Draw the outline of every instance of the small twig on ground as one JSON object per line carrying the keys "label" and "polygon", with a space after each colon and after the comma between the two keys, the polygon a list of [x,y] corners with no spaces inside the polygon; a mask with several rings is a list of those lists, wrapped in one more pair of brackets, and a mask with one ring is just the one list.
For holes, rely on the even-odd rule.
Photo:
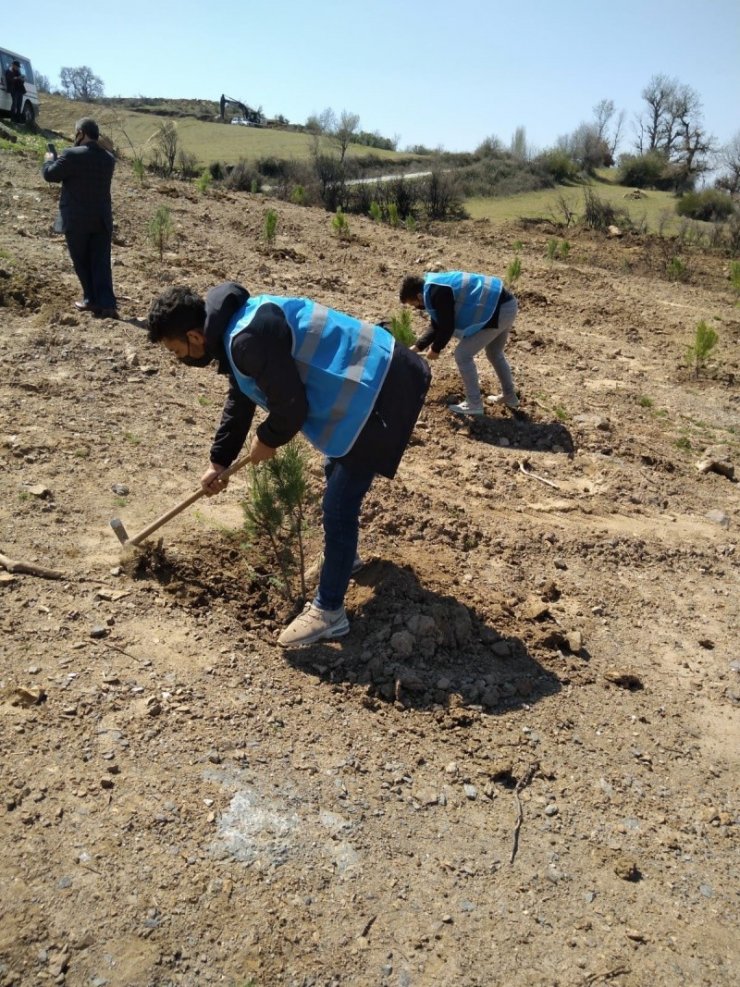
{"label": "small twig on ground", "polygon": [[0,553],[0,565],[9,572],[33,575],[49,579],[65,579],[65,574],[56,570],[48,569],[34,564],[11,559]]}
{"label": "small twig on ground", "polygon": [[538,475],[526,469],[524,461],[518,461],[518,465],[520,470],[524,475],[537,480],[540,482],[556,489],[560,489],[559,485],[552,481]]}
{"label": "small twig on ground", "polygon": [[620,966],[610,970],[594,973],[587,976],[584,981],[584,984],[588,985],[592,985],[601,980],[610,980],[622,975],[627,975],[630,971],[628,967]]}
{"label": "small twig on ground", "polygon": [[360,938],[366,938],[370,930],[377,919],[377,915],[373,915],[368,921],[360,934]]}
{"label": "small twig on ground", "polygon": [[98,640],[96,643],[100,644],[109,649],[114,650],[128,657],[141,664],[145,664],[145,659],[141,659],[122,648],[118,646],[102,640]]}
{"label": "small twig on ground", "polygon": [[523,812],[519,793],[530,784],[536,773],[539,768],[539,762],[534,762],[519,780],[514,790],[514,795],[517,806],[517,817],[514,828],[512,849],[510,859],[510,864],[513,864],[518,851],[519,835],[523,819]]}

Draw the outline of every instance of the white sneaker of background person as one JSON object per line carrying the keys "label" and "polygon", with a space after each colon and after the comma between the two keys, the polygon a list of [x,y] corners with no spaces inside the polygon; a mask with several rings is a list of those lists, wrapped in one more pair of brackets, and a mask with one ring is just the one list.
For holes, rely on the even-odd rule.
{"label": "white sneaker of background person", "polygon": [[448,406],[449,410],[458,415],[480,417],[484,415],[484,409],[482,404],[474,404],[466,400],[465,400],[457,404],[451,404]]}

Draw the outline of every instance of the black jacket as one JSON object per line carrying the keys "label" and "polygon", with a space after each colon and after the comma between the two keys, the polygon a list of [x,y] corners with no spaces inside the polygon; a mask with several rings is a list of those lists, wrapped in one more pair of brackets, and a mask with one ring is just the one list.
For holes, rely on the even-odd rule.
{"label": "black jacket", "polygon": [[[454,333],[455,325],[455,300],[452,288],[446,285],[431,284],[429,290],[429,302],[437,315],[437,320],[431,320],[431,325],[417,340],[417,346],[420,352],[431,344],[431,349],[439,354],[449,342]],[[495,310],[487,324],[482,328],[486,329],[498,327],[498,319],[501,306],[515,297],[503,286]]]}
{"label": "black jacket", "polygon": [[116,159],[95,140],[66,150],[54,161],[43,164],[42,174],[46,181],[63,183],[59,205],[64,231],[85,232],[96,232],[102,229],[112,232],[113,226],[111,195],[111,184]]}
{"label": "black jacket", "polygon": [[[259,440],[273,448],[278,448],[291,440],[301,428],[308,410],[305,390],[292,356],[292,333],[281,309],[275,305],[264,305],[246,328],[233,339],[232,355],[239,370],[254,379],[267,398],[268,416],[257,429]],[[347,465],[393,478],[421,409],[431,378],[426,362],[397,342],[390,366],[372,413],[350,451],[340,460]],[[223,336],[233,316],[249,298],[249,293],[237,283],[228,282],[211,290],[206,296],[206,349],[219,363],[219,372],[228,374],[231,385],[211,451],[211,461],[227,467],[238,456],[253,420],[256,405],[239,389],[224,349]]]}

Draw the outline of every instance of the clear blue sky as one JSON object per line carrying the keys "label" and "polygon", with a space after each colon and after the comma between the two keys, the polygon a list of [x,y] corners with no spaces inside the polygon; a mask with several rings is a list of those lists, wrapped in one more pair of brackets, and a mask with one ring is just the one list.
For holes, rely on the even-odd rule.
{"label": "clear blue sky", "polygon": [[61,67],[87,65],[104,81],[106,95],[219,99],[221,92],[261,109],[268,116],[282,114],[296,124],[327,107],[359,113],[361,128],[400,138],[400,147],[418,143],[453,150],[473,150],[485,137],[496,134],[508,144],[516,127],[524,126],[529,146],[543,148],[591,117],[594,104],[606,97],[627,113],[622,151],[633,141],[632,119],[643,106],[640,93],[653,74],[664,73],[694,88],[702,98],[706,128],[723,144],[740,130],[740,0],[529,0],[517,3],[488,0],[278,0],[254,4],[240,0],[122,0],[118,3],[88,0],[60,6],[57,0],[36,0],[5,10],[2,45],[23,54],[57,86]]}

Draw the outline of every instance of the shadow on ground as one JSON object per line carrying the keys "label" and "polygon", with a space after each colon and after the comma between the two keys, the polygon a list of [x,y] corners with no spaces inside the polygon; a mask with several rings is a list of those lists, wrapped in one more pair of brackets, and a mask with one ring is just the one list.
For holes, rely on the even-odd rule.
{"label": "shadow on ground", "polygon": [[375,559],[356,577],[346,600],[351,619],[350,635],[340,641],[321,642],[305,648],[286,650],[286,659],[295,667],[335,683],[341,682],[366,687],[369,703],[396,702],[417,709],[449,708],[496,712],[531,704],[560,691],[559,678],[533,658],[521,638],[503,635],[454,598],[423,588],[411,567]]}

